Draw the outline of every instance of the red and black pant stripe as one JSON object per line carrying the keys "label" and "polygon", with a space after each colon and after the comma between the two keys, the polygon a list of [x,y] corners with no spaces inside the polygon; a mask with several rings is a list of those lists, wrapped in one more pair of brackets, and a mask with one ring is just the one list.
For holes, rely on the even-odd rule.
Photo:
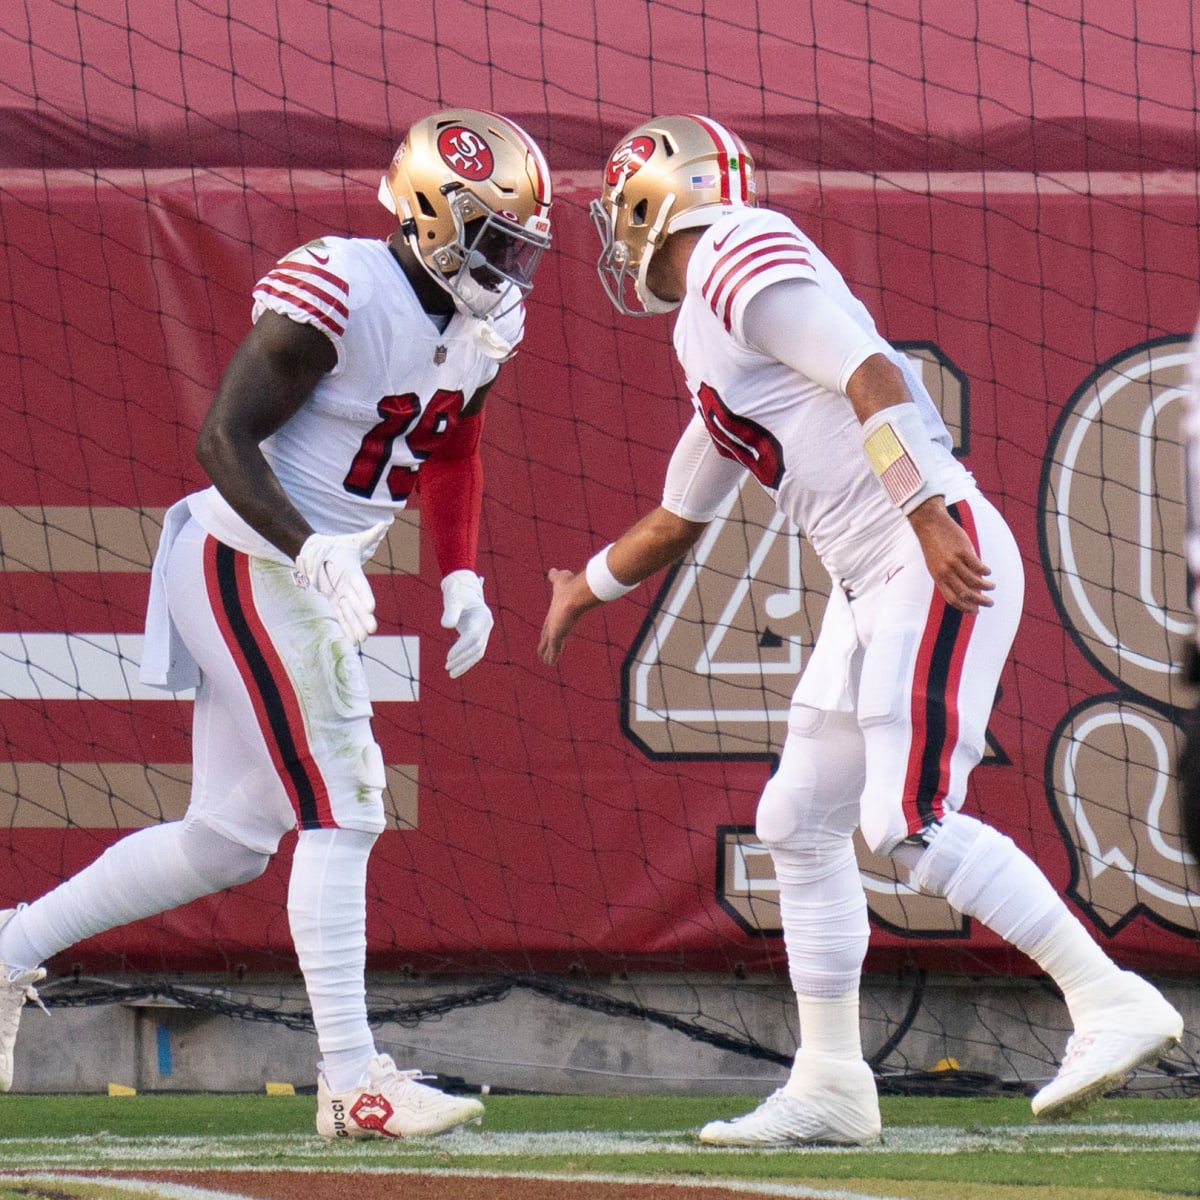
{"label": "red and black pant stripe", "polygon": [[[952,757],[959,738],[958,699],[966,654],[976,619],[947,604],[935,586],[919,648],[911,692],[911,740],[904,790],[904,805],[909,835],[916,834],[944,815],[944,801],[949,791]],[[978,556],[980,543],[973,515],[966,502],[949,506],[950,515],[967,533]]]}
{"label": "red and black pant stripe", "polygon": [[204,573],[211,607],[222,637],[241,676],[256,713],[257,720],[278,775],[288,795],[301,830],[334,826],[327,788],[309,745],[300,706],[288,674],[255,606],[250,576],[250,559],[209,536],[204,550]]}

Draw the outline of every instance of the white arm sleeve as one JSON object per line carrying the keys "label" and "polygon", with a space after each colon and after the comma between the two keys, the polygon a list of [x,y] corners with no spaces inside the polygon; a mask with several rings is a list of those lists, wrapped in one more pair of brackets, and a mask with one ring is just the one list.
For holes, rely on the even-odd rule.
{"label": "white arm sleeve", "polygon": [[870,355],[888,352],[889,347],[879,335],[861,326],[845,311],[831,300],[818,284],[810,280],[786,279],[769,285],[749,301],[743,321],[744,337],[752,347],[786,365],[830,391],[843,394],[852,374]]}
{"label": "white arm sleeve", "polygon": [[685,520],[704,524],[714,519],[727,496],[740,482],[745,470],[740,464],[719,454],[712,443],[701,417],[696,413],[683,432],[671,457],[665,479],[662,507]]}

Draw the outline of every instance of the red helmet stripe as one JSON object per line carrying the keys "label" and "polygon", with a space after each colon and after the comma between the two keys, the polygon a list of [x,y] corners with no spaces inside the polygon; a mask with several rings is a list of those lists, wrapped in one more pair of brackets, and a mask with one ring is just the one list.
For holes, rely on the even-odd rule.
{"label": "red helmet stripe", "polygon": [[719,125],[693,113],[693,118],[711,137],[718,151],[718,165],[720,184],[721,204],[729,204],[731,196],[731,184],[729,166],[729,154],[724,135],[725,131]]}
{"label": "red helmet stripe", "polygon": [[692,114],[692,118],[706,131],[713,140],[719,152],[719,165],[721,185],[721,204],[728,204],[732,202],[733,181],[731,180],[730,161],[736,159],[737,165],[739,200],[746,204],[748,196],[748,186],[743,153],[729,131],[719,124],[699,115]]}

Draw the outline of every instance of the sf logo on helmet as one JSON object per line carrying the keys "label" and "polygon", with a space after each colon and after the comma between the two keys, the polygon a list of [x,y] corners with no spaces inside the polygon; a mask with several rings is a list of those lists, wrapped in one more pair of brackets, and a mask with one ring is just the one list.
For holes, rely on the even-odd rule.
{"label": "sf logo on helmet", "polygon": [[444,130],[439,136],[437,145],[440,154],[449,167],[464,178],[474,181],[486,180],[492,173],[494,164],[493,155],[486,141],[475,132],[463,126],[453,126]]}
{"label": "sf logo on helmet", "polygon": [[639,136],[631,139],[615,151],[609,161],[606,174],[606,183],[611,187],[616,186],[623,175],[627,177],[635,173],[648,160],[655,150],[655,142],[651,137]]}

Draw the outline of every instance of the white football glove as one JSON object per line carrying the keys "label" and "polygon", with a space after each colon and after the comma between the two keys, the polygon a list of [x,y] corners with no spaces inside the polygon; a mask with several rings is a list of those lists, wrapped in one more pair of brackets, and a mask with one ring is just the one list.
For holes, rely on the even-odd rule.
{"label": "white football glove", "polygon": [[470,570],[461,569],[452,572],[442,579],[441,584],[444,600],[444,610],[441,623],[444,628],[457,630],[459,635],[448,654],[445,666],[451,679],[456,679],[481,660],[485,652],[494,618],[483,596],[483,579]]}
{"label": "white football glove", "polygon": [[312,534],[307,538],[295,560],[297,586],[311,587],[328,598],[343,632],[357,646],[378,629],[374,614],[375,603],[373,594],[362,565],[371,557],[386,533],[390,523],[384,521],[358,533],[334,535]]}

